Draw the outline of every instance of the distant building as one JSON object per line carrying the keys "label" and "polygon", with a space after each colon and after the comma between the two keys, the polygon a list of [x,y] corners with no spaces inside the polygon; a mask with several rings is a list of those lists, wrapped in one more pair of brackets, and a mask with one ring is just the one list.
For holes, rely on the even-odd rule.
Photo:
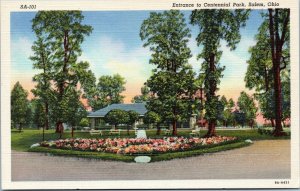
{"label": "distant building", "polygon": [[130,111],[130,110],[134,111],[138,113],[140,118],[137,124],[143,124],[143,119],[144,115],[147,111],[146,107],[144,106],[147,104],[143,103],[136,103],[132,104],[113,104],[101,109],[94,112],[90,112],[87,117],[90,119],[91,123],[91,128],[93,129],[96,127],[100,127],[100,126],[105,124],[104,119],[105,115],[109,112],[114,109],[118,109],[126,111]]}
{"label": "distant building", "polygon": [[[131,110],[137,112],[139,115],[139,119],[136,123],[136,125],[143,124],[143,118],[145,114],[147,111],[146,107],[146,103],[134,103],[132,104],[113,104],[101,109],[94,112],[90,112],[87,117],[90,119],[92,129],[104,127],[105,125],[105,123],[104,118],[107,113],[114,109],[118,109],[126,111],[130,111]],[[181,125],[177,127],[188,127],[193,128],[196,123],[196,118],[194,114],[185,125],[181,124]]]}

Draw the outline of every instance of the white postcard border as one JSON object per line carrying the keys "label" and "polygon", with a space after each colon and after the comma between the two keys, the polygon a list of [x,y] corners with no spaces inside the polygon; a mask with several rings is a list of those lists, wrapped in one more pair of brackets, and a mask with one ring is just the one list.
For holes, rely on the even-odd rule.
{"label": "white postcard border", "polygon": [[[10,123],[10,42],[10,12],[17,11],[37,11],[35,10],[20,10],[20,5],[37,5],[37,10],[66,10],[70,9],[75,10],[92,11],[99,10],[167,10],[172,9],[172,3],[196,3],[213,2],[200,0],[196,1],[188,0],[184,1],[160,0],[138,0],[101,0],[93,1],[87,0],[81,1],[69,1],[71,0],[59,1],[54,0],[48,1],[44,0],[36,1],[11,1],[7,0],[1,2],[1,157],[2,189],[97,189],[123,189],[146,188],[150,189],[173,188],[241,188],[294,188],[299,187],[299,54],[299,23],[298,0],[289,1],[279,0],[271,1],[280,3],[280,8],[291,8],[291,20],[290,24],[291,32],[291,81],[292,87],[291,96],[292,108],[291,106],[292,117],[291,124],[292,128],[291,139],[291,175],[290,184],[286,185],[281,184],[277,185],[274,184],[275,179],[251,179],[229,180],[165,180],[109,181],[23,181],[11,181],[11,152]],[[223,0],[215,0],[214,3],[223,3]],[[184,10],[191,10],[195,8],[178,8]],[[240,2],[237,0],[225,1],[228,2]],[[262,7],[254,7],[253,9],[262,9]],[[253,1],[242,1],[246,4]]]}

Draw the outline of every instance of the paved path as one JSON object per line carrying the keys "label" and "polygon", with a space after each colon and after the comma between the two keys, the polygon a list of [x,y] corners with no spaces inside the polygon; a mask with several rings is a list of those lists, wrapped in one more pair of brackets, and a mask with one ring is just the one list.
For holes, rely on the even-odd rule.
{"label": "paved path", "polygon": [[259,179],[266,178],[290,178],[290,140],[268,140],[266,141],[257,141],[252,146],[216,153],[182,159],[177,159],[166,161],[144,164],[119,162],[113,161],[104,161],[92,159],[82,159],[69,157],[47,156],[44,154],[12,151],[12,181],[30,181],[28,180],[38,181],[46,180],[51,181],[74,180],[126,180],[185,179],[242,179],[255,178]]}

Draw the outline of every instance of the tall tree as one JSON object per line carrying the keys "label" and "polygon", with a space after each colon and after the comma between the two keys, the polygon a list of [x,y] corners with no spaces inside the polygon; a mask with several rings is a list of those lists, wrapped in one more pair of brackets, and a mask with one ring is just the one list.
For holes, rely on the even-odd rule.
{"label": "tall tree", "polygon": [[177,122],[182,120],[184,113],[192,102],[191,98],[194,93],[194,73],[188,63],[188,59],[192,57],[191,52],[187,45],[190,37],[190,32],[185,22],[184,15],[177,10],[171,10],[158,13],[156,12],[151,12],[149,18],[143,21],[140,32],[140,37],[144,42],[145,40],[144,47],[149,47],[152,54],[149,63],[155,65],[156,69],[153,70],[153,74],[147,82],[147,85],[153,95],[149,102],[147,102],[147,108],[151,111],[161,114],[162,118],[172,123],[173,129],[172,134],[177,136]]}
{"label": "tall tree", "polygon": [[201,69],[204,73],[204,89],[206,96],[206,101],[205,108],[206,112],[205,116],[209,123],[208,128],[208,133],[204,136],[209,137],[216,135],[215,128],[217,119],[218,103],[218,97],[215,92],[218,90],[217,86],[220,82],[220,78],[222,77],[222,71],[226,68],[219,66],[219,61],[222,53],[219,49],[221,40],[225,40],[227,42],[227,46],[232,50],[236,49],[236,45],[240,40],[241,36],[239,33],[239,28],[245,26],[249,14],[249,10],[242,10],[209,9],[205,10],[194,10],[191,15],[191,24],[199,26],[200,31],[196,39],[198,44],[198,46],[203,45],[202,52],[198,56],[198,58],[204,58]]}
{"label": "tall tree", "polygon": [[274,136],[280,136],[285,134],[283,131],[281,123],[282,119],[282,90],[280,71],[286,68],[286,64],[285,60],[286,58],[283,53],[284,46],[290,46],[286,43],[289,41],[289,33],[290,13],[290,9],[268,9],[269,33],[270,31],[270,43],[272,59],[273,75],[274,84],[275,104],[275,120],[276,124],[274,132],[273,131]]}
{"label": "tall tree", "polygon": [[[33,68],[36,69],[41,70],[41,73],[37,74],[33,77],[33,81],[38,83],[35,87],[35,89],[31,90],[34,95],[39,98],[39,105],[42,101],[44,105],[44,109],[45,110],[41,111],[45,115],[39,114],[38,115],[46,117],[43,120],[44,127],[47,131],[49,128],[49,94],[51,94],[50,85],[51,87],[50,79],[51,81],[52,70],[53,64],[51,61],[52,57],[49,43],[44,35],[36,31],[35,32],[36,36],[37,34],[37,39],[32,47],[32,49],[34,53],[35,54],[29,58],[33,61]],[[40,110],[41,106],[37,105]]]}
{"label": "tall tree", "polygon": [[19,128],[20,132],[25,122],[26,124],[26,114],[28,110],[28,99],[27,101],[28,92],[23,88],[19,82],[17,82],[14,86],[11,92],[11,119],[14,126]]}
{"label": "tall tree", "polygon": [[256,96],[260,104],[261,110],[265,118],[270,119],[274,127],[274,119],[276,119],[276,127],[274,133],[275,136],[279,136],[284,134],[282,130],[281,123],[284,117],[283,113],[287,114],[291,112],[285,109],[289,108],[285,103],[290,102],[281,96],[285,93],[282,89],[282,76],[288,72],[290,59],[289,40],[289,10],[285,9],[270,9],[262,13],[264,20],[259,29],[256,39],[257,42],[255,46],[251,47],[250,51],[251,55],[245,79],[247,87],[251,89],[255,88],[257,96]]}
{"label": "tall tree", "polygon": [[61,112],[67,111],[68,106],[64,103],[67,103],[70,89],[78,89],[82,90],[91,85],[90,81],[94,78],[87,62],[78,62],[78,56],[81,55],[81,45],[87,35],[88,36],[91,32],[93,27],[82,24],[84,17],[80,11],[39,11],[32,21],[32,28],[38,37],[43,35],[43,39],[47,39],[47,45],[51,51],[53,67],[53,74],[50,81],[53,83],[52,92],[50,96],[54,104],[53,105],[53,112],[51,113],[57,115],[52,117],[56,119],[56,131],[62,135],[63,131],[63,123],[67,121],[66,115],[61,115]]}
{"label": "tall tree", "polygon": [[86,92],[85,96],[88,100],[90,105],[93,109],[93,110],[97,110],[105,107],[112,104],[119,103],[123,103],[124,97],[121,93],[126,90],[125,87],[126,82],[124,78],[120,75],[119,74],[115,74],[112,76],[107,75],[101,76],[98,80],[98,84],[94,87],[88,88],[90,89]]}
{"label": "tall tree", "polygon": [[250,127],[253,128],[254,122],[255,122],[256,114],[257,110],[258,110],[256,106],[255,105],[254,98],[249,96],[245,91],[241,92],[240,97],[238,99],[237,104],[239,108],[239,110],[245,114],[246,121],[247,121]]}

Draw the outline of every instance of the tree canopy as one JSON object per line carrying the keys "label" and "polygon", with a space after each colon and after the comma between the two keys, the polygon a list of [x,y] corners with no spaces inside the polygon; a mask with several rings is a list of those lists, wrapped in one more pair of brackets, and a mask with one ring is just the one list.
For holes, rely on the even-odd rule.
{"label": "tree canopy", "polygon": [[198,56],[198,58],[202,58],[204,60],[201,67],[202,75],[204,75],[204,90],[206,95],[205,110],[205,117],[209,122],[209,129],[206,135],[208,137],[216,135],[215,128],[216,123],[218,115],[217,115],[219,107],[218,97],[215,92],[218,90],[217,86],[220,82],[220,78],[222,77],[222,71],[226,68],[220,66],[219,61],[221,57],[222,53],[219,49],[221,40],[225,40],[228,47],[232,50],[236,49],[236,44],[240,41],[241,37],[239,31],[240,27],[244,27],[249,14],[249,10],[244,10],[240,9],[235,10],[217,9],[201,9],[199,10],[194,10],[192,13],[190,18],[193,25],[197,25],[199,27],[199,31],[198,35],[196,39],[198,46],[202,45],[203,47],[201,52]]}
{"label": "tree canopy", "polygon": [[[48,88],[49,81],[51,81],[51,92],[47,93],[48,98],[51,99],[52,105],[51,118],[56,120],[56,132],[63,133],[63,123],[68,121],[69,114],[66,114],[69,107],[68,103],[72,98],[74,91],[80,91],[81,94],[85,88],[86,89],[93,85],[94,77],[93,73],[89,69],[89,63],[82,61],[78,61],[78,57],[82,54],[81,45],[86,37],[92,32],[92,27],[88,25],[82,24],[84,17],[80,11],[39,11],[37,13],[32,21],[32,28],[38,39],[33,47],[34,56],[30,58],[34,61],[34,67],[38,69],[44,68],[44,71],[35,77],[39,82],[41,89]],[[36,95],[42,96],[42,94],[38,93],[39,87],[36,90]]]}
{"label": "tree canopy", "polygon": [[115,126],[116,129],[117,127],[117,125],[122,124],[127,124],[130,119],[130,117],[128,113],[129,112],[127,112],[123,110],[118,109],[114,109],[112,110],[106,114],[104,118],[106,123],[107,123],[111,124]]}
{"label": "tree canopy", "polygon": [[28,101],[27,99],[28,93],[22,86],[19,82],[16,82],[11,92],[11,119],[14,126],[19,128],[21,130],[23,126],[26,122],[26,118],[28,109]]}
{"label": "tree canopy", "polygon": [[106,75],[99,77],[97,85],[91,86],[86,92],[85,96],[88,100],[89,101],[89,105],[94,109],[92,110],[97,110],[105,107],[112,104],[117,103],[123,103],[124,97],[121,93],[126,90],[125,87],[126,81],[121,75],[117,74],[112,75],[114,76]]}
{"label": "tree canopy", "polygon": [[184,16],[179,10],[170,10],[172,11],[156,12],[151,12],[149,18],[143,21],[140,32],[140,36],[144,42],[144,47],[149,47],[152,53],[149,63],[156,66],[151,77],[147,80],[146,84],[150,89],[152,95],[146,106],[148,110],[153,111],[160,114],[165,121],[172,123],[173,127],[172,135],[177,135],[177,122],[183,119],[183,114],[190,114],[191,111],[187,111],[187,108],[191,108],[192,101],[192,96],[195,90],[194,86],[195,74],[189,64],[188,66],[188,59],[192,57],[191,52],[187,44],[191,35],[190,31],[185,22]]}

